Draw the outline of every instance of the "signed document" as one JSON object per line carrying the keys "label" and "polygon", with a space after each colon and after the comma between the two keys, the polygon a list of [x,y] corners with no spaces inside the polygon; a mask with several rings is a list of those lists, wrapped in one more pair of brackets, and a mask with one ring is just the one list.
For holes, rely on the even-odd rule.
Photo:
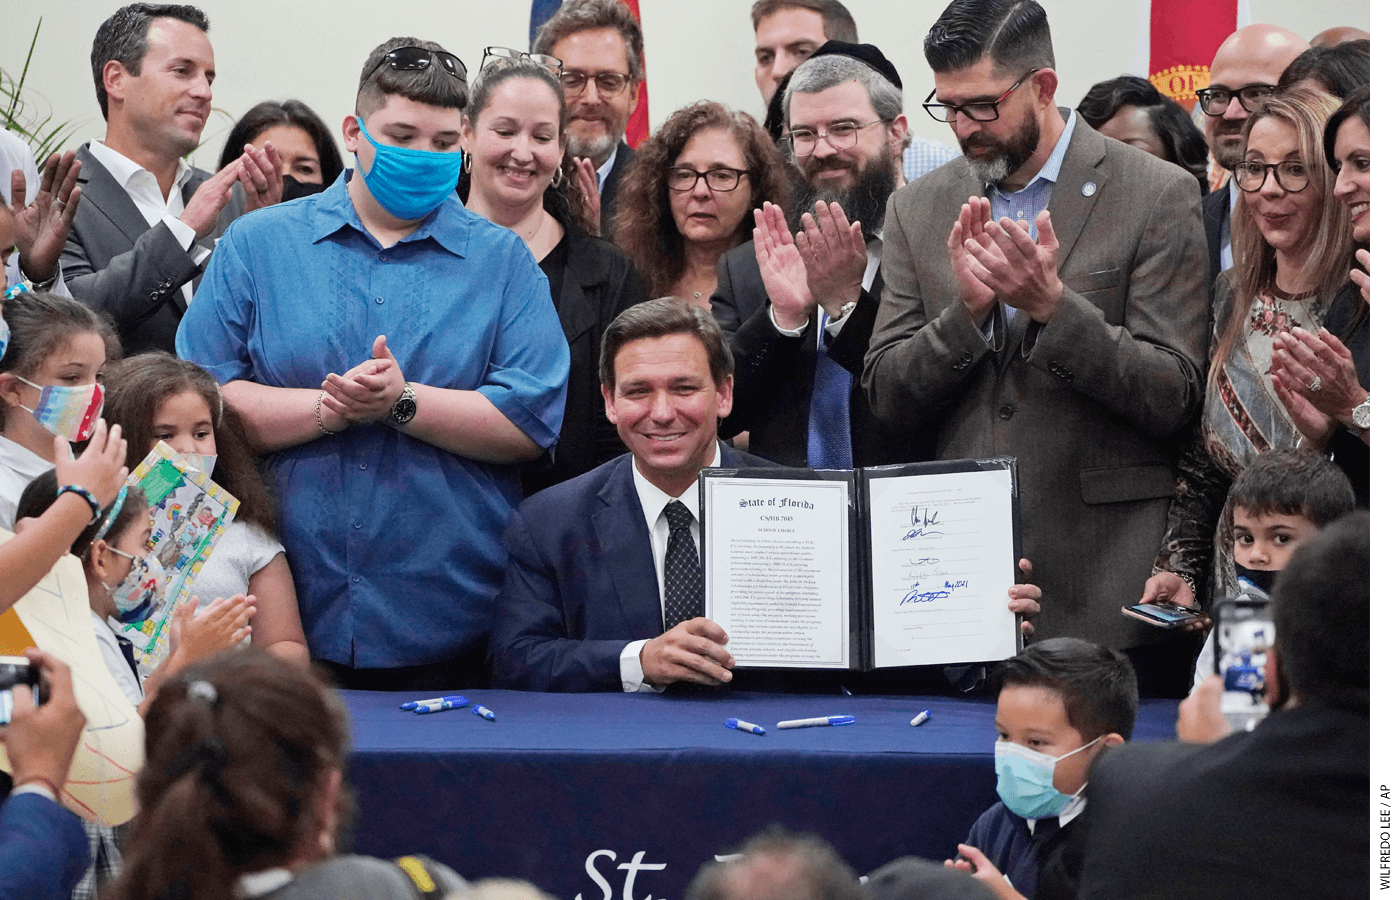
{"label": "signed document", "polygon": [[1012,656],[1022,648],[1018,623],[1007,607],[1007,589],[1016,582],[1019,535],[1014,459],[922,463],[851,471],[791,469],[706,469],[700,477],[707,616],[724,628],[730,637],[728,648],[740,667],[818,668],[859,670],[994,661]]}

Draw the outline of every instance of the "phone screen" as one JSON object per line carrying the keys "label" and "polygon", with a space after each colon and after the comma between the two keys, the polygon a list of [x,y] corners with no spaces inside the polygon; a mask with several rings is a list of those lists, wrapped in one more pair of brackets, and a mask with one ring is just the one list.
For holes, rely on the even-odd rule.
{"label": "phone screen", "polygon": [[1222,709],[1233,730],[1248,730],[1270,710],[1264,697],[1266,689],[1265,668],[1268,651],[1274,643],[1274,628],[1268,601],[1249,597],[1218,601],[1216,605],[1215,654],[1215,670],[1223,679]]}

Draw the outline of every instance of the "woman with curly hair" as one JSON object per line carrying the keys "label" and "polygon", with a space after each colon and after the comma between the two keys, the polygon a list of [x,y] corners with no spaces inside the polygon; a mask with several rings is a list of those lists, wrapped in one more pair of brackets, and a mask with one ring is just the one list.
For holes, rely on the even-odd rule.
{"label": "woman with curly hair", "polygon": [[753,210],[768,201],[786,208],[787,182],[785,163],[773,140],[751,116],[711,101],[703,101],[676,111],[636,152],[620,184],[613,227],[614,239],[641,272],[649,297],[675,296],[706,309],[717,283],[717,260],[727,250],[749,238],[754,225]]}

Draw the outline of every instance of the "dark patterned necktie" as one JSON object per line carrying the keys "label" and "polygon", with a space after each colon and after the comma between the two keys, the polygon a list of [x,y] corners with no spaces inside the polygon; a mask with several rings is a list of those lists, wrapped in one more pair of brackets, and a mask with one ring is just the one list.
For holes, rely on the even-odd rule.
{"label": "dark patterned necktie", "polygon": [[664,562],[665,599],[664,604],[664,629],[669,630],[679,623],[703,615],[704,583],[697,552],[690,528],[693,517],[684,504],[677,500],[671,500],[663,510],[670,528]]}

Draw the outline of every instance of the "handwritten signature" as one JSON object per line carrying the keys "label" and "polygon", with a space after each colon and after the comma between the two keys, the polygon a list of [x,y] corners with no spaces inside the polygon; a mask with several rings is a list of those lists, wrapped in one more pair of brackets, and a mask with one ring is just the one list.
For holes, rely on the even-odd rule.
{"label": "handwritten signature", "polygon": [[910,568],[937,564],[940,560],[937,558],[924,557],[910,560],[908,563],[902,565],[901,567]]}
{"label": "handwritten signature", "polygon": [[968,581],[964,579],[955,581],[945,581],[942,589],[935,590],[919,591],[920,584],[916,581],[900,602],[900,606],[911,603],[924,603],[946,598],[951,596],[952,592],[958,588],[964,588],[968,586]]}
{"label": "handwritten signature", "polygon": [[930,514],[929,509],[916,506],[911,509],[909,524],[911,527],[902,540],[908,540],[920,537],[935,536],[941,536],[943,532],[929,528],[938,524],[938,511],[934,511]]}

